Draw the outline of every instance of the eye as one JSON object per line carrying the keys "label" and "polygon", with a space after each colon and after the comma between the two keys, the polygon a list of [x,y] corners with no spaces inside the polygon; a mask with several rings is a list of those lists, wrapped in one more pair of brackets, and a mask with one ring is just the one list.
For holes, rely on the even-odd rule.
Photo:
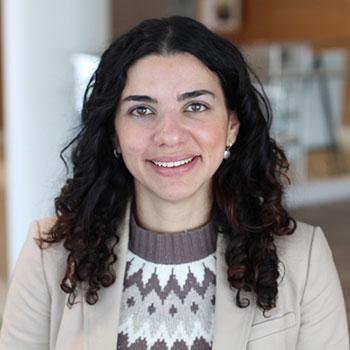
{"label": "eye", "polygon": [[201,103],[195,102],[197,103],[192,103],[187,106],[185,110],[185,111],[190,112],[201,112],[208,109],[209,108],[205,105]]}
{"label": "eye", "polygon": [[153,114],[153,110],[146,106],[138,106],[133,108],[128,112],[132,115],[138,117],[143,117],[148,115]]}

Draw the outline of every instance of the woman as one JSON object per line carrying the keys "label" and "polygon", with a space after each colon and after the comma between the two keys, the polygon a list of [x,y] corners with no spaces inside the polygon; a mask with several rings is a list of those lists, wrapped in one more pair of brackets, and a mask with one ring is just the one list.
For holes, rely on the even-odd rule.
{"label": "woman", "polygon": [[347,325],[343,298],[338,277],[329,248],[321,229],[294,222],[282,204],[283,183],[289,165],[284,154],[269,135],[271,117],[267,101],[252,84],[247,66],[238,49],[192,19],[180,17],[145,21],[118,39],[106,50],[85,94],[81,131],[71,143],[73,171],[55,202],[56,216],[33,223],[15,270],[9,293],[0,343],[0,350],[9,349],[219,349],[348,349]]}

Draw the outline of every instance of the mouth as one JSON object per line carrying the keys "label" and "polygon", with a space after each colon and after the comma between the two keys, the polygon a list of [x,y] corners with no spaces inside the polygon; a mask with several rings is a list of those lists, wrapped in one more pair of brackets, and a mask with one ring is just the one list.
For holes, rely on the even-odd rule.
{"label": "mouth", "polygon": [[173,177],[182,176],[187,174],[191,172],[193,168],[195,168],[199,161],[200,157],[199,155],[182,155],[184,156],[170,157],[164,157],[148,161],[150,165],[151,163],[151,167],[155,172],[155,173],[161,176],[169,177]]}
{"label": "mouth", "polygon": [[193,160],[196,156],[194,156],[189,158],[173,161],[162,161],[152,160],[152,163],[159,167],[166,168],[173,168],[182,166],[192,162]]}

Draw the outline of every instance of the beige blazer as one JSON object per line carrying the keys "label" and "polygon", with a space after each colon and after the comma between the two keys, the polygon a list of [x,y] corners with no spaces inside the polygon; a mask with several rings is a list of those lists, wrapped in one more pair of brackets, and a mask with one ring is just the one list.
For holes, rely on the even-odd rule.
{"label": "beige blazer", "polygon": [[[329,247],[321,230],[299,222],[296,232],[288,237],[276,238],[278,252],[283,268],[284,277],[280,280],[277,307],[270,312],[268,318],[264,317],[253,301],[248,308],[240,309],[235,304],[235,291],[230,289],[226,277],[225,248],[222,234],[218,234],[217,255],[216,307],[214,318],[214,327],[213,350],[290,350],[294,349],[303,350],[318,349],[349,350],[349,342],[346,317],[343,297],[338,277]],[[0,350],[116,350],[119,313],[128,244],[129,222],[129,210],[120,231],[121,238],[116,250],[118,258],[115,266],[117,279],[113,285],[100,291],[100,299],[95,306],[88,306],[79,290],[77,302],[71,309],[66,306],[67,295],[62,292],[59,286],[65,267],[67,254],[61,243],[44,250],[40,250],[33,239],[50,227],[55,222],[53,218],[36,221],[31,225],[29,234],[20,254],[10,286],[0,338]]]}

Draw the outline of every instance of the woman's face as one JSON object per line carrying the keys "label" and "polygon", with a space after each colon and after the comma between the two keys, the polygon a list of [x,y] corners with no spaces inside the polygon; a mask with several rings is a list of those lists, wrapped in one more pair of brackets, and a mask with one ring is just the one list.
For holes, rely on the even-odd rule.
{"label": "woman's face", "polygon": [[147,196],[153,200],[164,200],[173,202],[192,199],[196,196],[209,196],[210,192],[212,176],[221,164],[225,147],[235,141],[239,126],[235,113],[226,109],[223,92],[217,75],[208,69],[200,60],[189,54],[180,54],[168,55],[149,55],[139,60],[128,70],[126,84],[121,96],[115,119],[116,147],[121,154],[126,166],[134,178],[136,195]]}

